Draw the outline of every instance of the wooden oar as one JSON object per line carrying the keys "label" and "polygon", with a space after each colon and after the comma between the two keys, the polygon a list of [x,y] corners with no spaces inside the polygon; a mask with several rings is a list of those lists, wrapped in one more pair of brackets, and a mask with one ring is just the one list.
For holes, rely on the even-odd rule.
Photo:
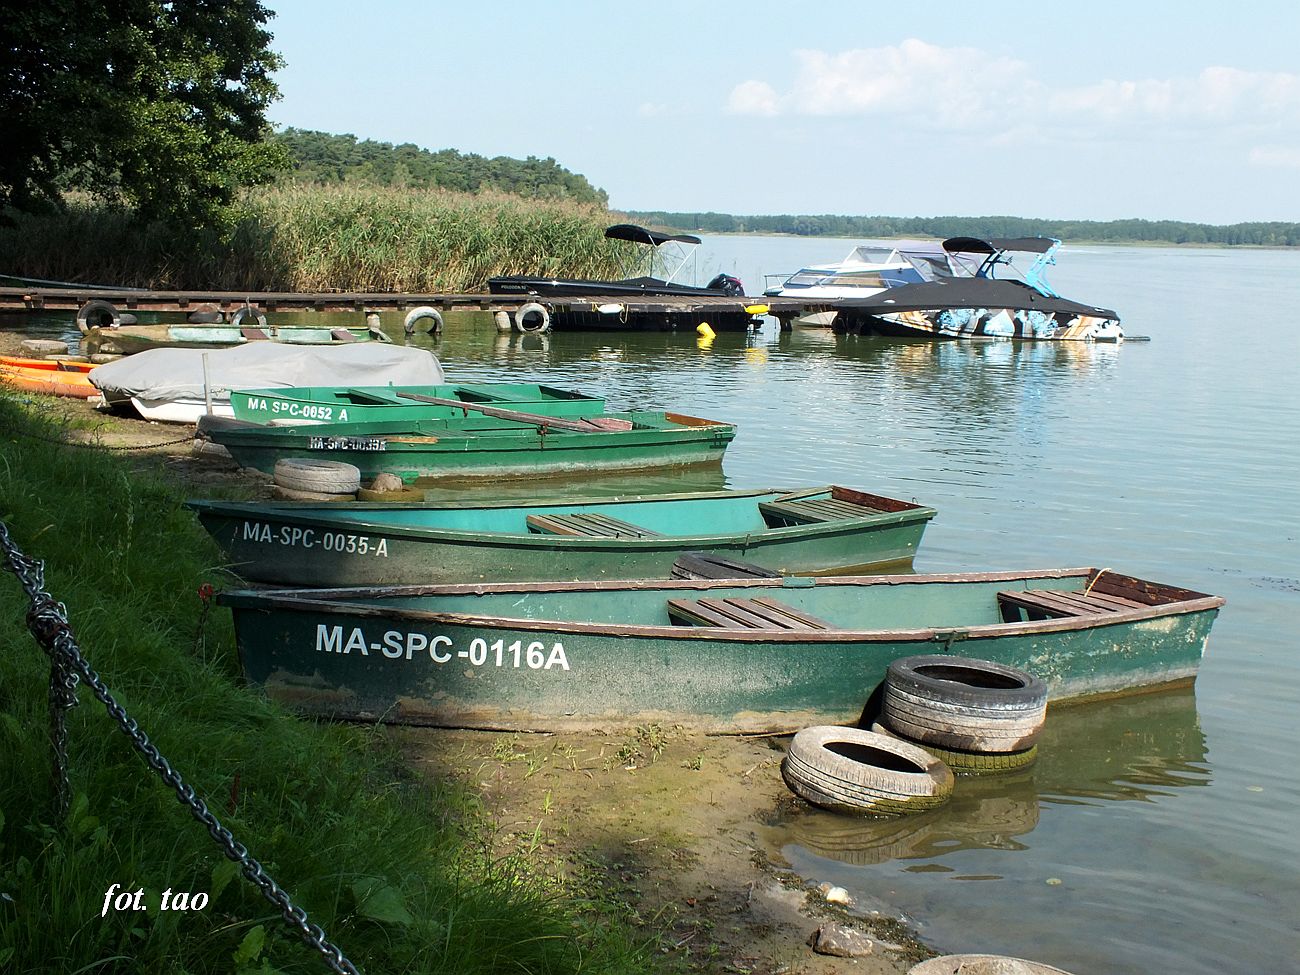
{"label": "wooden oar", "polygon": [[609,417],[576,420],[554,417],[514,410],[469,403],[458,400],[399,391],[398,396],[420,402],[457,408],[507,420],[577,432],[597,432],[630,430],[634,427],[631,421]]}

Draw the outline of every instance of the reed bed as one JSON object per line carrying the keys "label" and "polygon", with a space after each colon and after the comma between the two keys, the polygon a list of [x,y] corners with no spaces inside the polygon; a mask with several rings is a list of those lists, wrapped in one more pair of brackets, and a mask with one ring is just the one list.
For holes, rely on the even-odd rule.
{"label": "reed bed", "polygon": [[73,199],[64,213],[19,217],[14,227],[0,228],[0,273],[35,279],[170,290],[325,292],[479,293],[494,274],[527,274],[601,279],[624,275],[645,252],[636,245],[606,240],[602,231],[616,217],[600,207],[569,202],[528,199],[501,193],[470,194],[382,187],[291,184],[247,191],[232,207],[227,232],[180,236],[159,225],[139,226],[128,213],[84,198]]}
{"label": "reed bed", "polygon": [[[478,800],[451,781],[413,777],[381,730],[302,722],[238,683],[229,613],[216,608],[200,629],[199,585],[221,582],[218,552],[181,503],[179,489],[146,459],[54,445],[66,433],[42,398],[4,396],[0,405],[0,514],[23,551],[46,562],[46,588],[65,604],[79,644],[118,698],[217,815],[363,970],[372,973],[645,973],[669,967],[649,941],[622,921],[622,907],[535,875],[521,855],[495,859]],[[0,971],[9,973],[324,972],[322,959],[305,949],[138,755],[86,689],[68,718],[72,805],[63,821],[52,813],[47,708],[48,661],[26,630],[27,599],[11,574],[0,571],[0,899]],[[165,888],[209,894],[207,908],[185,914],[159,910]],[[118,891],[144,889],[145,911],[105,909],[105,895],[115,883]]]}

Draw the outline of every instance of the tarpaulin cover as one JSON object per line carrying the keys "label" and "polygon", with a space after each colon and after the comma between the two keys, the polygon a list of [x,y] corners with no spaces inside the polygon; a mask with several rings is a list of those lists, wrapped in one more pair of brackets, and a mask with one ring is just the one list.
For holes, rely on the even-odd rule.
{"label": "tarpaulin cover", "polygon": [[97,367],[88,373],[91,382],[111,400],[134,396],[160,401],[204,399],[205,393],[204,357],[207,356],[207,376],[213,398],[226,400],[230,390],[311,386],[339,386],[432,385],[444,382],[444,372],[437,358],[427,350],[375,342],[323,347],[256,342],[229,349],[158,349],[139,353]]}

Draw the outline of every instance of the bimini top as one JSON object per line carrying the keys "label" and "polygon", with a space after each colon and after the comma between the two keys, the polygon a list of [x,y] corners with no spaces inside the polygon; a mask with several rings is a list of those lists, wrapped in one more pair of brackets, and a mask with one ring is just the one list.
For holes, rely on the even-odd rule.
{"label": "bimini top", "polygon": [[605,231],[605,237],[611,239],[625,240],[640,243],[649,244],[656,247],[668,242],[677,242],[695,245],[701,244],[701,239],[692,235],[680,234],[676,235],[657,232],[639,226],[628,224],[620,224],[608,227]]}
{"label": "bimini top", "polygon": [[996,239],[983,239],[971,237],[955,237],[944,240],[942,249],[951,253],[965,253],[992,254],[1003,251],[1011,251],[1031,253],[1046,253],[1055,249],[1062,241],[1048,237],[1031,237]]}

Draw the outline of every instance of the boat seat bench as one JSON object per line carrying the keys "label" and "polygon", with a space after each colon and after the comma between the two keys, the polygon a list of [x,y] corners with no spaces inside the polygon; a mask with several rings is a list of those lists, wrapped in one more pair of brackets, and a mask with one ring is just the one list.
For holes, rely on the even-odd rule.
{"label": "boat seat bench", "polygon": [[1121,597],[1099,592],[1044,590],[1000,591],[997,596],[1004,622],[1021,622],[1021,610],[1030,621],[1075,616],[1100,615],[1147,607],[1142,603]]}
{"label": "boat seat bench", "polygon": [[760,502],[759,509],[763,513],[782,523],[802,524],[835,521],[853,518],[860,518],[883,513],[882,509],[846,500],[831,498],[817,498],[783,501]]}
{"label": "boat seat bench", "polygon": [[583,536],[613,538],[645,538],[662,537],[660,533],[606,515],[595,513],[574,513],[576,514],[528,515],[525,522],[532,533],[571,536]]}
{"label": "boat seat bench", "polygon": [[836,629],[835,625],[768,597],[744,598],[737,597],[715,598],[706,597],[695,600],[676,598],[667,600],[669,618],[675,623],[699,626],[712,626],[733,629],[774,629],[811,631]]}

